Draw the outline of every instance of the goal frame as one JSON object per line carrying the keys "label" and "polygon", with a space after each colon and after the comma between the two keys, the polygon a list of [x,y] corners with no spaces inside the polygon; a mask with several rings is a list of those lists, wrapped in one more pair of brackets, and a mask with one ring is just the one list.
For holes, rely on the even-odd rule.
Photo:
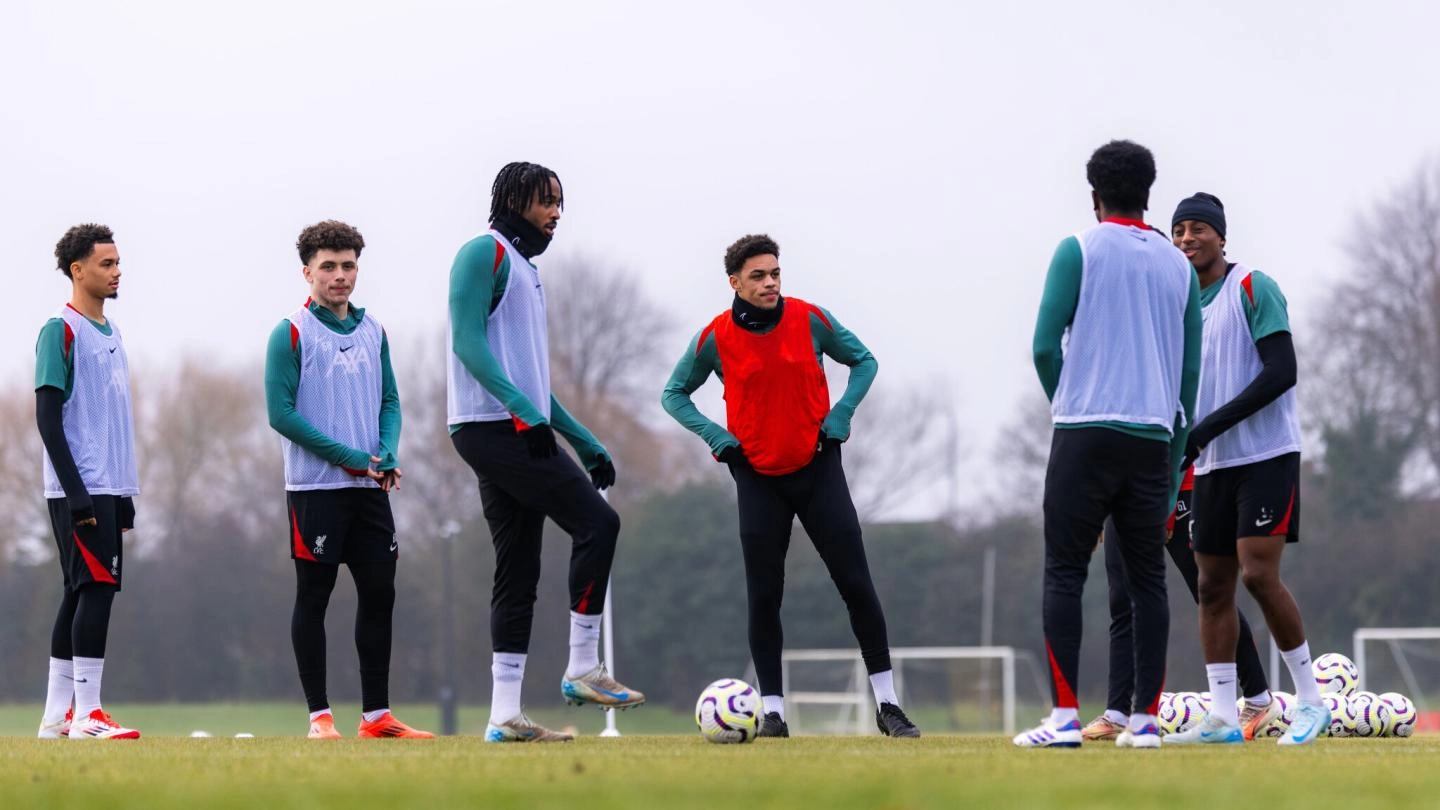
{"label": "goal frame", "polygon": [[[782,651],[781,673],[787,708],[797,722],[800,706],[829,706],[837,709],[841,726],[853,722],[852,732],[858,734],[876,733],[869,715],[875,708],[866,669],[858,650],[851,648],[818,648]],[[1006,646],[977,646],[973,647],[897,647],[890,650],[896,694],[904,702],[904,665],[907,661],[926,660],[998,660],[1001,664],[1001,684],[1002,719],[1005,734],[1015,734],[1016,694],[1016,649]],[[795,662],[848,662],[853,664],[849,690],[836,692],[794,691],[790,690],[790,665]],[[853,721],[845,720],[853,710]]]}
{"label": "goal frame", "polygon": [[1368,627],[1355,629],[1353,636],[1353,659],[1357,669],[1359,684],[1368,684],[1366,642],[1389,642],[1392,654],[1418,710],[1422,712],[1427,711],[1425,692],[1420,686],[1408,661],[1394,642],[1413,640],[1440,640],[1440,627]]}

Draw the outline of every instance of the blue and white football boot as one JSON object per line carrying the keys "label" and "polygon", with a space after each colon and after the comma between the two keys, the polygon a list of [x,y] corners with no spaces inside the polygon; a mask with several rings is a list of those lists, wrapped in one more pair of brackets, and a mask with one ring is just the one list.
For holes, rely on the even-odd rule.
{"label": "blue and white football boot", "polygon": [[1047,719],[1034,729],[1020,733],[1013,738],[1013,742],[1016,746],[1024,748],[1043,748],[1047,747],[1068,748],[1080,748],[1082,741],[1082,728],[1077,718],[1062,726],[1056,727]]}
{"label": "blue and white football boot", "polygon": [[1208,744],[1244,744],[1243,732],[1239,725],[1232,725],[1208,712],[1200,721],[1187,730],[1169,735],[1165,739],[1165,745]]}
{"label": "blue and white football boot", "polygon": [[1331,725],[1331,714],[1326,706],[1302,702],[1296,709],[1294,718],[1285,734],[1278,739],[1278,745],[1300,745],[1309,743],[1326,732]]}

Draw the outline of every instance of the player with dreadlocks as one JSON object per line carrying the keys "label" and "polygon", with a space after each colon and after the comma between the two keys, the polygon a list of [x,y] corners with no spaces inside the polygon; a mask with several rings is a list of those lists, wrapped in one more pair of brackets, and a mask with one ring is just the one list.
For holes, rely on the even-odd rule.
{"label": "player with dreadlocks", "polygon": [[[493,183],[489,231],[465,243],[453,262],[449,288],[448,422],[454,447],[475,472],[496,555],[491,611],[493,697],[487,742],[565,741],[572,737],[534,724],[522,712],[521,694],[540,570],[543,525],[547,516],[571,536],[570,591],[570,658],[560,689],[566,702],[621,709],[644,703],[644,695],[615,681],[597,657],[601,616],[620,524],[618,515],[597,492],[615,483],[616,468],[606,448],[551,393],[546,301],[540,275],[532,261],[549,247],[565,202],[557,173],[540,165],[518,162],[504,166]],[[572,445],[584,469],[558,450],[556,431]]]}

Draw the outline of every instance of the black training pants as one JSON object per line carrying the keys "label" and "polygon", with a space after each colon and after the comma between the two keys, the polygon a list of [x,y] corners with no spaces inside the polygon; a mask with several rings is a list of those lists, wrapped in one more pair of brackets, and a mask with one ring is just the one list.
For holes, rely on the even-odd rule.
{"label": "black training pants", "polygon": [[453,445],[477,475],[483,507],[497,555],[491,605],[491,630],[493,652],[527,653],[540,574],[543,526],[547,516],[572,538],[572,550],[569,574],[570,610],[591,616],[601,614],[620,527],[618,514],[599,494],[588,475],[564,452],[543,460],[530,457],[526,442],[510,421],[467,423],[451,436]]}
{"label": "black training pants", "polygon": [[[1125,580],[1123,562],[1115,541],[1113,524],[1106,523],[1105,559],[1111,616],[1109,682],[1107,708],[1127,714],[1131,713],[1135,679],[1135,659],[1133,625],[1133,608]],[[1244,615],[1240,611],[1236,659],[1242,696],[1251,697],[1267,691],[1269,686],[1251,628]],[[1186,584],[1189,591],[1198,604],[1198,568],[1189,541],[1190,519],[1188,515],[1177,517],[1173,535],[1166,545],[1167,552]]]}
{"label": "black training pants", "polygon": [[794,520],[797,516],[820,556],[847,607],[853,631],[870,674],[891,670],[887,632],[882,608],[870,575],[860,525],[846,482],[839,446],[827,446],[805,467],[791,474],[766,477],[744,463],[730,467],[736,482],[741,541],[747,583],[749,644],[762,695],[782,695],[781,660],[783,641],[780,612],[784,586],[784,566]]}
{"label": "black training pants", "polygon": [[1164,564],[1165,524],[1172,508],[1169,444],[1099,427],[1055,429],[1044,492],[1045,565],[1043,587],[1043,626],[1052,679],[1052,697],[1057,708],[1079,708],[1076,694],[1083,621],[1082,596],[1090,559],[1107,517],[1112,518],[1116,529],[1115,545],[1124,562],[1124,578],[1134,606],[1135,711],[1155,714],[1163,686],[1169,623]]}

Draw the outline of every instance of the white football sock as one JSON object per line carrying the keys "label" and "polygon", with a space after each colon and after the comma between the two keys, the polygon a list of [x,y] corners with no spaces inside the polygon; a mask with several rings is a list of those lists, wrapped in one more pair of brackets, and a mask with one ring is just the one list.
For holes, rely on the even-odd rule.
{"label": "white football sock", "polygon": [[388,707],[377,710],[364,712],[363,711],[362,715],[364,722],[374,722],[378,720],[390,711]]}
{"label": "white football sock", "polygon": [[74,698],[74,668],[73,661],[51,657],[49,661],[49,670],[46,701],[43,717],[44,723],[51,724],[62,721]]}
{"label": "white football sock", "polygon": [[1135,713],[1129,716],[1127,724],[1127,730],[1133,733],[1139,732],[1148,726],[1158,726],[1158,721],[1155,715],[1139,713]]}
{"label": "white football sock", "polygon": [[95,710],[101,708],[101,684],[104,662],[104,658],[88,658],[76,656],[73,660],[74,670],[75,705],[75,719],[87,718]]}
{"label": "white football sock", "polygon": [[1078,722],[1078,708],[1066,708],[1054,707],[1051,712],[1049,721],[1050,725],[1057,728],[1062,727],[1072,722]]}
{"label": "white football sock", "polygon": [[527,656],[523,654],[509,653],[494,653],[492,657],[492,672],[493,684],[490,722],[498,724],[515,718],[521,711],[521,696],[524,673]]}
{"label": "white football sock", "polygon": [[783,696],[773,695],[762,695],[763,710],[764,714],[775,713],[779,714],[781,720],[785,721],[785,709]]}
{"label": "white football sock", "polygon": [[1267,690],[1253,696],[1247,696],[1245,700],[1248,706],[1258,708],[1269,705],[1272,700],[1271,693]]}
{"label": "white football sock", "polygon": [[1282,651],[1281,655],[1288,668],[1296,687],[1296,695],[1300,702],[1318,706],[1322,701],[1314,673],[1308,642],[1304,642],[1298,647],[1289,651]]}
{"label": "white football sock", "polygon": [[327,707],[321,710],[310,712],[309,717],[311,722],[313,722],[321,716],[331,715],[333,721],[333,714],[330,708]]}
{"label": "white football sock", "polygon": [[882,672],[871,674],[869,678],[877,707],[884,703],[900,706],[893,684],[893,670],[886,670]]}
{"label": "white football sock", "polygon": [[1239,722],[1237,700],[1237,664],[1231,663],[1206,664],[1206,670],[1211,696],[1209,714],[1223,721],[1230,726],[1237,726]]}
{"label": "white football sock", "polygon": [[577,678],[586,674],[599,664],[598,651],[600,640],[602,614],[587,615],[571,611],[570,638],[569,643],[570,655],[566,673],[568,678]]}
{"label": "white football sock", "polygon": [[1107,709],[1103,715],[1115,725],[1126,726],[1130,719],[1130,716],[1116,710]]}

